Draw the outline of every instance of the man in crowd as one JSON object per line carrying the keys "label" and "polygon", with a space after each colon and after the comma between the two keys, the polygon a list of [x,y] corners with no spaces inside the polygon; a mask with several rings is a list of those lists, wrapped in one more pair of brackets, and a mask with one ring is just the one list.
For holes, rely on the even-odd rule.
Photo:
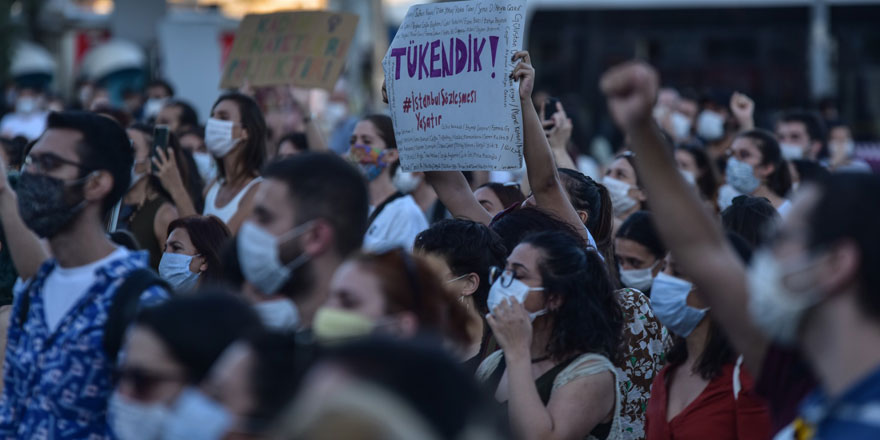
{"label": "man in crowd", "polygon": [[817,114],[804,111],[792,111],[783,115],[777,123],[776,128],[776,135],[781,147],[784,158],[788,160],[801,159],[817,160],[824,144],[825,130],[823,123]]}
{"label": "man in crowd", "polygon": [[167,81],[160,79],[156,79],[149,83],[146,89],[146,101],[143,108],[142,117],[144,121],[149,122],[155,119],[165,103],[174,97],[175,93],[174,88]]}
{"label": "man in crowd", "polygon": [[[601,84],[613,116],[631,139],[640,173],[650,199],[664,202],[651,205],[661,234],[671,251],[681,272],[692,280],[737,349],[743,354],[746,367],[758,378],[758,390],[768,398],[778,426],[790,420],[800,397],[811,390],[791,428],[797,438],[876,438],[880,433],[880,417],[875,409],[880,405],[880,307],[876,286],[880,284],[880,230],[875,226],[880,210],[876,194],[880,193],[880,177],[864,174],[836,174],[821,185],[805,186],[795,199],[794,206],[768,247],[756,255],[749,270],[741,264],[718,227],[679,172],[651,115],[657,92],[658,76],[647,64],[631,63],[613,69],[604,76]],[[810,371],[815,372],[819,385],[813,386]]]}
{"label": "man in crowd", "polygon": [[335,155],[318,153],[305,153],[270,165],[263,172],[264,179],[255,197],[255,207],[251,216],[242,226],[237,241],[239,262],[245,279],[263,295],[281,295],[294,301],[298,310],[300,328],[310,328],[315,312],[325,301],[331,279],[335,271],[347,256],[360,249],[367,226],[368,202],[366,183],[358,171],[343,159]]}
{"label": "man in crowd", "polygon": [[[16,294],[8,336],[3,394],[0,403],[0,438],[104,438],[107,429],[106,410],[112,387],[111,373],[115,367],[115,353],[105,350],[105,325],[121,285],[132,272],[148,265],[147,253],[133,253],[115,246],[106,235],[104,221],[107,214],[129,187],[133,153],[124,130],[110,119],[92,113],[64,112],[49,115],[47,129],[29,153],[15,193],[5,185],[6,177],[0,170],[0,217],[15,264],[25,282]],[[153,304],[168,296],[164,290],[153,287],[136,293],[141,306]],[[47,239],[53,258],[48,259],[36,237]]]}

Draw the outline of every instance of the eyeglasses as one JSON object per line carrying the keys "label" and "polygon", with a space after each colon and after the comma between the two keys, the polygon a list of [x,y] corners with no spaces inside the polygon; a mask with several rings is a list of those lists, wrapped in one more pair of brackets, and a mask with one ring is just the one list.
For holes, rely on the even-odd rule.
{"label": "eyeglasses", "polygon": [[489,278],[490,285],[494,283],[499,280],[502,287],[510,287],[515,277],[513,272],[497,266],[490,267]]}
{"label": "eyeglasses", "polygon": [[65,159],[53,153],[44,153],[37,155],[31,154],[26,157],[24,161],[24,165],[25,169],[31,169],[39,173],[47,173],[55,170],[64,165],[70,165],[82,169],[87,169],[83,164]]}
{"label": "eyeglasses", "polygon": [[151,392],[157,385],[167,382],[182,382],[186,380],[183,376],[166,373],[161,373],[141,368],[135,367],[127,368],[123,367],[116,370],[113,375],[114,383],[118,386],[124,383],[129,383],[132,387],[136,398],[144,399],[150,397]]}

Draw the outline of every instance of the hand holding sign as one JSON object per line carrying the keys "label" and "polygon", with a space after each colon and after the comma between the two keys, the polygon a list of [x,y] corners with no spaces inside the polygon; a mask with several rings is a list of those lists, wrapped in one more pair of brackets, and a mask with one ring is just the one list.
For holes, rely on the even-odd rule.
{"label": "hand holding sign", "polygon": [[522,105],[519,96],[530,97],[534,81],[534,72],[526,61],[515,75],[522,80],[519,85],[513,81],[515,64],[513,56],[521,47],[525,12],[525,0],[484,0],[461,2],[419,5],[410,8],[383,61],[385,80],[383,95],[390,107],[400,154],[401,167],[405,171],[460,170],[503,170],[520,169],[522,162]]}

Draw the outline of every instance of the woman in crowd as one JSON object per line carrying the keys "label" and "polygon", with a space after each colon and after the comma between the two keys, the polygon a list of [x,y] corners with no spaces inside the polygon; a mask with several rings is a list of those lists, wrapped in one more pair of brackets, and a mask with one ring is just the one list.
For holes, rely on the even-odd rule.
{"label": "woman in crowd", "polygon": [[722,225],[726,231],[735,233],[742,237],[754,249],[758,249],[768,241],[769,235],[780,219],[779,214],[765,197],[739,196],[733,199],[731,206],[724,210],[721,215]]}
{"label": "woman in crowd", "polygon": [[394,249],[378,254],[362,254],[352,258],[341,266],[333,277],[328,300],[316,315],[313,326],[316,337],[323,340],[336,340],[360,336],[374,332],[388,333],[403,338],[411,338],[421,333],[436,333],[452,345],[454,352],[464,359],[466,351],[475,343],[479,344],[482,335],[468,332],[466,308],[452,292],[448,290],[425,258],[412,255],[401,249]]}
{"label": "woman in crowd", "polygon": [[178,292],[186,292],[200,285],[203,286],[209,283],[220,283],[222,279],[222,266],[220,256],[222,247],[228,240],[231,235],[227,226],[217,218],[212,216],[192,216],[175,220],[167,227],[167,236],[161,261],[158,268],[160,276],[164,279]]}
{"label": "woman in crowd", "polygon": [[638,211],[647,209],[646,201],[647,197],[641,185],[639,177],[635,167],[635,158],[632,152],[628,151],[618,155],[606,170],[602,183],[609,190],[615,218],[615,229],[633,213]]}
{"label": "woman in crowd", "polygon": [[503,210],[509,207],[523,202],[525,198],[520,188],[519,184],[513,182],[504,184],[495,182],[491,182],[482,185],[478,189],[474,191],[474,195],[479,203],[484,207],[489,214],[493,217]]}
{"label": "woman in crowd", "polygon": [[384,115],[371,115],[366,117],[357,124],[350,140],[350,159],[357,164],[367,179],[371,209],[368,230],[364,240],[364,249],[370,251],[379,251],[398,246],[411,250],[416,235],[428,227],[427,220],[412,196],[401,193],[395,187],[392,181],[392,165],[398,162],[399,156],[391,118]]}
{"label": "woman in crowd", "polygon": [[278,145],[278,151],[276,160],[294,156],[303,152],[309,151],[309,146],[306,134],[301,132],[294,132],[288,134],[281,138]]}
{"label": "woman in crowd", "polygon": [[418,235],[414,246],[417,253],[436,258],[441,276],[450,290],[458,296],[459,302],[464,304],[468,314],[468,333],[482,336],[467,350],[465,368],[472,373],[490,352],[490,332],[484,320],[488,311],[487,300],[490,287],[489,277],[490,267],[503,267],[507,255],[507,251],[498,235],[485,225],[467,220],[450,219],[440,221]]}
{"label": "woman in crowd", "polygon": [[791,188],[791,176],[788,166],[783,158],[779,144],[773,134],[765,130],[755,129],[739,134],[731,147],[732,154],[726,165],[726,179],[728,184],[742,194],[757,196],[767,198],[783,217],[790,208],[791,203],[785,198]]}
{"label": "woman in crowd", "polygon": [[204,215],[213,215],[225,222],[233,233],[237,232],[240,225],[253,209],[253,199],[261,180],[259,172],[265,160],[267,136],[266,124],[258,105],[251,97],[237,93],[229,93],[220,97],[213,106],[211,116],[206,126],[205,142],[208,150],[217,163],[217,180],[209,185],[205,199]]}
{"label": "woman in crowd", "polygon": [[[141,249],[147,250],[150,255],[150,264],[154,269],[158,267],[162,254],[162,246],[167,235],[168,224],[179,217],[179,211],[169,190],[164,186],[159,173],[153,173],[153,131],[151,127],[143,124],[135,124],[127,130],[134,151],[135,161],[132,170],[132,180],[130,189],[123,199],[124,209],[120,216],[120,223],[123,228],[131,231]],[[184,153],[171,135],[166,152],[162,152],[164,157],[175,156],[175,162],[182,165],[175,168],[177,182],[182,182],[182,188],[187,194],[187,201],[197,200],[201,190],[201,182],[196,170],[190,168]]]}
{"label": "woman in crowd", "polygon": [[[710,438],[721,440],[770,439],[770,417],[765,403],[753,390],[753,381],[719,326],[712,319],[712,313],[701,299],[699,292],[677,269],[671,254],[667,259],[666,270],[655,278],[651,301],[655,314],[674,336],[674,344],[667,356],[668,363],[655,378],[648,407],[646,428],[647,440],[696,439]],[[732,234],[731,243],[744,259],[750,255],[749,245],[741,238]]]}
{"label": "woman in crowd", "polygon": [[654,225],[651,214],[645,211],[641,211],[632,214],[621,226],[615,237],[615,254],[619,265],[620,281],[624,286],[642,291],[645,295],[650,295],[651,283],[658,273],[664,269],[667,252]]}
{"label": "woman in crowd", "polygon": [[502,350],[490,355],[479,368],[477,375],[494,393],[496,400],[505,404],[513,432],[523,439],[578,438],[617,439],[620,434],[620,393],[613,359],[617,357],[623,322],[623,317],[604,264],[596,252],[588,251],[563,232],[544,232],[527,237],[509,256],[506,269],[494,280],[489,297],[490,314],[487,319]]}
{"label": "woman in crowd", "polygon": [[715,209],[717,209],[718,190],[720,185],[720,179],[712,161],[709,156],[703,148],[695,145],[685,144],[676,148],[675,155],[676,161],[686,180],[697,188],[702,199],[709,204]]}
{"label": "woman in crowd", "polygon": [[[294,397],[313,357],[313,352],[308,346],[297,343],[296,339],[287,335],[271,332],[257,332],[229,346],[213,367],[201,387],[207,397],[224,408],[224,419],[216,422],[228,424],[226,440],[262,438]],[[198,425],[206,421],[194,419],[189,421],[194,433],[198,431]]]}
{"label": "woman in crowd", "polygon": [[[185,411],[199,405],[199,393],[193,391],[207,375],[214,363],[232,342],[261,329],[259,319],[243,302],[230,295],[206,293],[196,296],[178,297],[158,306],[142,309],[128,333],[118,373],[116,389],[109,406],[109,419],[112,430],[119,439],[194,438],[167,436],[171,433],[179,433],[189,417]],[[209,433],[221,434],[223,427],[202,424],[194,432],[211,437]]]}

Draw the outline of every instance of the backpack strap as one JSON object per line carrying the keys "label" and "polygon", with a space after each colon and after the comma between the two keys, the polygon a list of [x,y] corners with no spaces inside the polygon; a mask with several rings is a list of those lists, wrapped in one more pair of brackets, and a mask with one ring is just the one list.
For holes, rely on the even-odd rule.
{"label": "backpack strap", "polygon": [[103,346],[107,357],[114,363],[121,347],[126,330],[137,314],[141,296],[145,290],[151,287],[158,286],[171,293],[173,290],[168,283],[164,280],[154,271],[148,268],[140,268],[129,273],[124,281],[116,291],[112,299],[104,329]]}
{"label": "backpack strap", "polygon": [[396,200],[405,196],[406,195],[398,191],[388,198],[375,208],[368,218],[368,227],[372,225],[372,224],[387,205]]}

